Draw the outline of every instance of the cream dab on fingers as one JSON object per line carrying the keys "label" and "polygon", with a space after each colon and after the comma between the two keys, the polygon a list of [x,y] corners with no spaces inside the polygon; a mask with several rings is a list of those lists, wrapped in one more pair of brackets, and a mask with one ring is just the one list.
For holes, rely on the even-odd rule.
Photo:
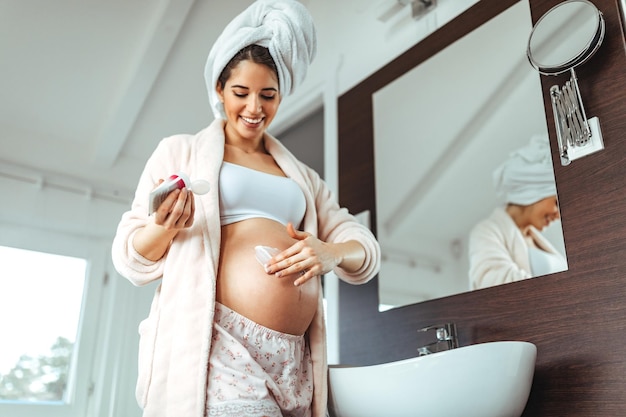
{"label": "cream dab on fingers", "polygon": [[255,246],[255,253],[257,261],[262,265],[265,271],[269,273],[267,264],[272,257],[280,253],[280,250],[276,248],[267,246],[262,246],[258,245],[260,246]]}

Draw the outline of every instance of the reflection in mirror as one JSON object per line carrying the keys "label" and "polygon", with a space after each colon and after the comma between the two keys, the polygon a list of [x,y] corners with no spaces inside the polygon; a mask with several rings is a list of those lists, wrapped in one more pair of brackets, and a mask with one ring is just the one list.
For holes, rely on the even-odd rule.
{"label": "reflection in mirror", "polygon": [[[526,56],[527,37],[532,28],[528,1],[521,1],[375,93],[373,97],[377,231],[383,252],[383,260],[379,280],[379,298],[381,309],[409,304],[470,291],[469,275],[468,238],[472,227],[504,202],[498,199],[492,184],[492,173],[513,151],[526,144],[534,134],[547,134],[547,130],[539,75],[528,63]],[[560,222],[556,221],[543,230],[543,234],[559,252],[566,255]]]}
{"label": "reflection in mirror", "polygon": [[505,204],[497,206],[490,215],[479,223],[471,230],[469,240],[469,268],[470,290],[479,289],[563,271],[568,268],[565,259],[540,232],[560,218],[555,180],[548,138],[546,134],[538,134],[531,137],[528,143],[512,152],[493,173],[493,183],[497,194]]}

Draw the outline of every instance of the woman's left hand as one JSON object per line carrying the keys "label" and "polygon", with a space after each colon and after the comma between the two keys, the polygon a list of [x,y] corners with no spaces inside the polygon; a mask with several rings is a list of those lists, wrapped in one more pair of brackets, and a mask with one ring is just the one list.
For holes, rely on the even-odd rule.
{"label": "woman's left hand", "polygon": [[341,256],[334,249],[334,245],[321,241],[309,233],[295,230],[292,224],[288,222],[287,229],[287,233],[293,238],[297,240],[297,242],[277,255],[273,257],[267,266],[267,272],[275,274],[276,277],[282,277],[297,274],[301,275],[294,281],[294,285],[298,286],[315,277],[329,272],[342,261]]}

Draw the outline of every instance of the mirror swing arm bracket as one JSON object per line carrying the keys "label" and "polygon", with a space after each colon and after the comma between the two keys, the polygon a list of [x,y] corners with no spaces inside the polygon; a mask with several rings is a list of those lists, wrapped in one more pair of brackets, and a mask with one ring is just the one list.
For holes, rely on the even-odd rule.
{"label": "mirror swing arm bracket", "polygon": [[604,149],[603,141],[598,117],[587,119],[578,84],[575,69],[570,69],[571,76],[569,81],[562,87],[555,85],[550,88],[550,94],[556,130],[560,159],[563,166],[569,165],[572,161]]}

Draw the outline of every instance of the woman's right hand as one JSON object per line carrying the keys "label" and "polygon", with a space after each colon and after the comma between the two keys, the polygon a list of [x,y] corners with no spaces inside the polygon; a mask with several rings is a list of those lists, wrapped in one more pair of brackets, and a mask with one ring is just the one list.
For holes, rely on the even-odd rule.
{"label": "woman's right hand", "polygon": [[[154,223],[165,228],[167,230],[178,230],[190,227],[193,225],[195,209],[194,195],[190,190],[184,188],[172,191],[154,213]],[[164,180],[160,180],[157,186],[161,184]]]}
{"label": "woman's right hand", "polygon": [[167,251],[171,242],[180,230],[193,226],[195,209],[194,196],[190,190],[184,189],[180,190],[178,189],[171,192],[155,212],[152,217],[154,221],[148,223],[135,234],[133,240],[133,245],[136,251],[147,259],[154,261],[161,259]]}

